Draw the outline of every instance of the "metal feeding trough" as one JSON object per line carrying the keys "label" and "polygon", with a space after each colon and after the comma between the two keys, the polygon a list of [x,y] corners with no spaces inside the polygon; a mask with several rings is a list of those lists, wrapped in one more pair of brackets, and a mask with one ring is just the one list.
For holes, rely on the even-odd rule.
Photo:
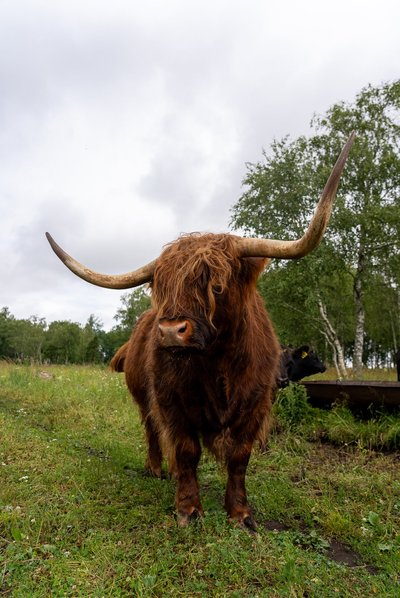
{"label": "metal feeding trough", "polygon": [[355,381],[325,381],[304,381],[300,382],[305,386],[309,398],[312,405],[319,407],[329,407],[336,401],[342,401],[351,406],[364,408],[369,406],[400,407],[400,382]]}

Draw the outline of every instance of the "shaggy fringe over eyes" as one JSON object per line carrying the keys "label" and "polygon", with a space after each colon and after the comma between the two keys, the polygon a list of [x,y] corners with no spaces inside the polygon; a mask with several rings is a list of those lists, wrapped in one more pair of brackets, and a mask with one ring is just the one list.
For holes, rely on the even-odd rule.
{"label": "shaggy fringe over eyes", "polygon": [[161,313],[170,313],[172,307],[172,317],[186,313],[195,300],[211,325],[216,308],[215,294],[223,294],[226,289],[234,271],[240,269],[240,261],[237,253],[235,236],[227,234],[208,234],[193,233],[183,236],[167,246],[159,258],[154,275],[154,283],[152,287],[152,298],[154,307]]}

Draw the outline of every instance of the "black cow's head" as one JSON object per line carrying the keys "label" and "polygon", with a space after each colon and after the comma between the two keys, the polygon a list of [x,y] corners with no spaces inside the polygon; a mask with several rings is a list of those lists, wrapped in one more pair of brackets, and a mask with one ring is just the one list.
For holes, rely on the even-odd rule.
{"label": "black cow's head", "polygon": [[326,369],[325,365],[308,345],[304,345],[295,349],[291,349],[287,347],[282,347],[279,376],[278,377],[277,384],[279,388],[284,388],[291,382],[295,382],[300,380],[305,377],[318,373],[323,373]]}
{"label": "black cow's head", "polygon": [[310,349],[308,345],[304,345],[292,351],[292,358],[288,372],[288,376],[291,381],[297,381],[305,377],[318,373],[322,373],[326,371],[326,367],[316,354]]}

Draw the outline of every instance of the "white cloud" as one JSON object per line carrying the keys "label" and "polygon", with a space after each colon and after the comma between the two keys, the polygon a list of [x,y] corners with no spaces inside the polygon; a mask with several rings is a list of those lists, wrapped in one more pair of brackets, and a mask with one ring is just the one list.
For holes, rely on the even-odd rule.
{"label": "white cloud", "polygon": [[103,272],[124,272],[154,258],[165,244],[185,230],[228,230],[230,208],[240,195],[246,161],[256,161],[276,136],[306,134],[313,112],[323,112],[338,100],[351,100],[362,87],[398,77],[400,5],[395,0],[336,2],[334,6],[314,0],[249,1],[245,3],[165,0],[131,1],[97,1],[3,0],[0,4],[0,214],[0,306],[7,305],[18,318],[34,314],[48,318],[85,321],[91,312],[111,326],[121,293],[94,288],[77,279],[58,262],[45,241],[44,232],[48,229],[60,244],[78,260]]}

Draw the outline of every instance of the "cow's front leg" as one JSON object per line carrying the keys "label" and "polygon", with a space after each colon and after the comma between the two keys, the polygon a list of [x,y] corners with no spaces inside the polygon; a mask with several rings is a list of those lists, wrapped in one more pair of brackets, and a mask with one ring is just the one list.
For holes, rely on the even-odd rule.
{"label": "cow's front leg", "polygon": [[252,530],[256,530],[256,525],[253,519],[251,509],[248,505],[245,484],[245,479],[246,471],[252,448],[252,442],[244,444],[236,443],[227,458],[227,467],[228,477],[225,498],[225,508],[229,516],[230,520],[239,522],[240,526]]}
{"label": "cow's front leg", "polygon": [[186,437],[177,441],[175,447],[174,470],[174,474],[177,484],[175,504],[176,508],[178,524],[181,526],[186,526],[192,520],[204,514],[200,501],[199,494],[199,488],[197,478],[197,468],[201,453],[200,441],[196,438]]}

